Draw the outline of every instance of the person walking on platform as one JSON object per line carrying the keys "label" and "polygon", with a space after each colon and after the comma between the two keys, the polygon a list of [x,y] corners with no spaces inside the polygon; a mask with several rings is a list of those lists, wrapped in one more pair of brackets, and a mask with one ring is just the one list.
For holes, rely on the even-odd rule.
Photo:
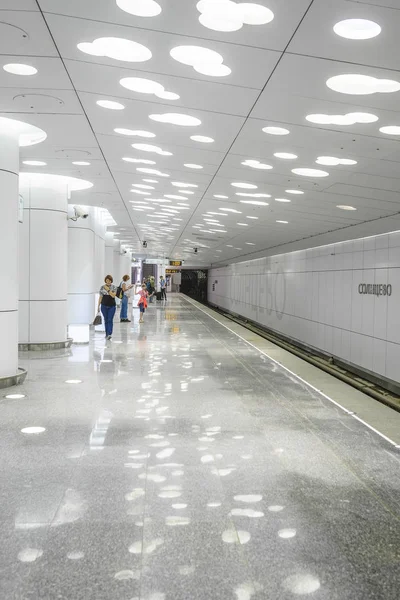
{"label": "person walking on platform", "polygon": [[116,302],[115,300],[117,289],[115,285],[113,285],[113,277],[110,275],[106,275],[104,282],[99,292],[98,312],[100,308],[103,315],[105,325],[106,339],[111,341],[113,330],[113,321],[116,309]]}
{"label": "person walking on platform", "polygon": [[167,301],[166,290],[166,281],[165,279],[161,274],[160,279],[161,298],[161,300],[165,299],[165,301]]}
{"label": "person walking on platform", "polygon": [[143,323],[144,321],[144,314],[146,309],[148,305],[147,302],[148,294],[147,287],[145,283],[143,283],[139,292],[139,297],[138,306],[140,310],[140,318],[139,323]]}
{"label": "person walking on platform", "polygon": [[128,283],[130,279],[129,275],[124,275],[121,282],[120,287],[124,293],[121,302],[120,322],[132,322],[128,318],[128,313],[129,291],[134,285]]}

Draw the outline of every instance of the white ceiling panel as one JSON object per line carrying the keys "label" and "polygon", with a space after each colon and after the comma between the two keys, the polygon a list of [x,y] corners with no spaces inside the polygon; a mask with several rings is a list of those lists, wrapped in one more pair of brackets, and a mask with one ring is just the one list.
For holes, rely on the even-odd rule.
{"label": "white ceiling panel", "polygon": [[[344,0],[320,0],[313,3],[294,38],[289,45],[288,52],[292,53],[331,59],[340,61],[398,70],[398,34],[400,27],[400,10],[394,11],[385,0],[378,6],[371,2],[362,6],[357,6],[357,3]],[[343,38],[335,33],[333,29],[335,24],[346,19],[354,19],[356,18],[367,19],[376,23],[383,29],[385,42],[382,44],[382,34],[364,41]],[[400,3],[396,0],[396,8],[400,8]]]}
{"label": "white ceiling panel", "polygon": [[34,0],[2,0],[1,4],[0,11],[6,11],[10,10],[21,11],[38,11],[39,9],[37,2]]}
{"label": "white ceiling panel", "polygon": [[70,0],[66,3],[62,0],[40,0],[40,5],[45,12],[81,17],[85,19],[94,19],[108,23],[127,25],[133,28],[153,29],[167,33],[182,34],[201,40],[220,40],[239,45],[279,50],[283,50],[289,41],[309,5],[309,0],[257,0],[257,4],[267,7],[274,13],[274,20],[264,26],[254,26],[244,25],[239,31],[228,33],[214,31],[201,25],[198,19],[200,15],[196,8],[197,0],[158,0],[163,11],[156,17],[152,18],[136,17],[125,12],[118,8],[115,2],[107,0]]}
{"label": "white ceiling panel", "polygon": [[0,15],[0,54],[26,55],[29,56],[58,56],[58,54],[45,23],[39,11],[34,12],[22,11],[3,10]]}
{"label": "white ceiling panel", "polygon": [[[181,34],[173,34],[150,30],[129,27],[50,14],[46,18],[59,49],[63,57],[76,60],[129,67],[133,67],[138,70],[156,74],[164,74],[191,79],[218,81],[231,85],[261,89],[282,54],[277,51],[230,44],[225,42],[196,40]],[[100,37],[116,37],[128,39],[146,46],[151,50],[153,56],[150,60],[140,63],[127,63],[112,59],[89,55],[78,50],[77,44],[83,42],[91,42]],[[224,57],[224,63],[232,69],[232,73],[224,77],[210,77],[196,72],[193,67],[182,64],[173,59],[169,53],[174,47],[184,45],[197,45],[216,51]]]}
{"label": "white ceiling panel", "polygon": [[4,70],[3,66],[11,63],[15,63],[15,56],[11,55],[0,55],[0,88],[15,88],[15,87],[32,89],[67,90],[73,90],[73,87],[60,59],[58,58],[19,56],[17,62],[36,68],[38,72],[33,75],[24,77],[10,73]]}
{"label": "white ceiling panel", "polygon": [[[167,111],[171,108],[175,110],[183,107],[235,115],[247,115],[254,104],[259,94],[258,90],[229,85],[222,82],[205,81],[169,76],[162,74],[154,74],[118,66],[108,66],[76,61],[66,61],[66,65],[75,87],[78,92],[86,92],[108,97],[120,98],[122,103],[127,99],[147,103],[151,101]],[[131,91],[122,86],[119,81],[124,78],[137,78],[151,80],[163,85],[165,89],[179,95],[180,99],[167,101],[152,94],[147,94]],[[229,114],[226,110],[229,105]]]}

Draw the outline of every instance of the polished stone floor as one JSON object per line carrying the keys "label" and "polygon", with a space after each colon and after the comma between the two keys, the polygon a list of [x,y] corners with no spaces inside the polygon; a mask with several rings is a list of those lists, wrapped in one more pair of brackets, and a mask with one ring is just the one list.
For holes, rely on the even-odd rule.
{"label": "polished stone floor", "polygon": [[[113,341],[106,343],[102,333],[94,333],[89,347],[81,346],[53,353],[24,353],[20,362],[30,370],[23,388],[1,391],[0,448],[0,599],[8,600],[288,600],[299,598],[322,600],[398,600],[400,596],[400,457],[399,451],[184,299],[171,295],[166,306],[150,306],[144,325],[139,325],[136,308],[132,324],[117,324]],[[14,393],[25,393],[25,398],[4,398]]]}

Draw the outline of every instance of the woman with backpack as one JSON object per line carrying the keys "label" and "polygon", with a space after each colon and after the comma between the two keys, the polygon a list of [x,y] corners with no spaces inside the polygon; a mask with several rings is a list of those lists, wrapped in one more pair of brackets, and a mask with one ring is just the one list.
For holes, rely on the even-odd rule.
{"label": "woman with backpack", "polygon": [[133,284],[128,284],[130,279],[129,275],[124,275],[120,284],[120,287],[123,293],[121,301],[120,322],[132,322],[128,317],[129,290],[130,290],[134,287]]}

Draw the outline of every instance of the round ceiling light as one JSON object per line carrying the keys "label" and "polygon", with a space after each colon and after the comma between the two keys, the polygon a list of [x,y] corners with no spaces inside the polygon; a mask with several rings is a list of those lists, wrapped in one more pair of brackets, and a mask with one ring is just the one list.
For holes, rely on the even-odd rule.
{"label": "round ceiling light", "polygon": [[277,220],[276,223],[284,224],[288,224],[288,221],[282,220]]}
{"label": "round ceiling light", "polygon": [[149,115],[149,118],[157,122],[175,125],[180,126],[197,126],[201,125],[201,120],[195,117],[189,115],[177,113],[166,113],[164,114],[153,114]]}
{"label": "round ceiling light", "polygon": [[157,136],[153,133],[147,131],[139,130],[134,130],[123,128],[116,128],[115,127],[114,132],[122,135],[131,136],[136,136],[146,138],[153,138]]}
{"label": "round ceiling light", "polygon": [[152,57],[152,53],[146,46],[127,39],[112,37],[103,37],[95,39],[93,42],[82,42],[77,45],[78,49],[83,52],[90,55],[100,57],[105,57],[126,62],[144,62],[150,60]]}
{"label": "round ceiling light", "polygon": [[337,209],[338,208],[342,210],[353,211],[358,210],[355,207],[347,205],[337,205]]}
{"label": "round ceiling light", "polygon": [[7,399],[21,399],[26,397],[26,395],[22,394],[9,394],[4,397]]}
{"label": "round ceiling light", "polygon": [[377,93],[392,93],[400,90],[400,83],[394,80],[385,79],[381,79],[370,76],[359,74],[341,74],[343,75],[334,76],[327,80],[326,85],[334,91],[345,94],[354,95],[371,95]]}
{"label": "round ceiling light", "polygon": [[218,53],[210,49],[198,46],[177,46],[170,51],[170,54],[173,59],[183,64],[193,67],[195,71],[202,74],[212,76],[226,76],[231,73],[231,69],[227,66],[223,64],[223,57]]}
{"label": "round ceiling light", "polygon": [[283,159],[290,160],[299,158],[298,157],[298,156],[292,153],[280,152],[276,152],[278,153],[274,153],[274,156],[278,158]]}
{"label": "round ceiling light", "polygon": [[262,129],[262,131],[268,134],[273,135],[287,135],[291,132],[288,129],[280,127],[271,126],[267,126]]}
{"label": "round ceiling light", "polygon": [[294,169],[291,170],[294,174],[306,177],[324,177],[329,176],[329,173],[325,171],[317,169],[305,168],[298,168]]}
{"label": "round ceiling light", "polygon": [[216,194],[212,197],[216,198],[223,199],[228,199],[228,196],[224,195]]}
{"label": "round ceiling light", "polygon": [[319,156],[315,162],[322,165],[328,166],[349,165],[353,165],[357,164],[357,161],[350,159],[341,159],[336,157],[328,156]]}
{"label": "round ceiling light", "polygon": [[7,72],[15,75],[26,76],[30,76],[34,75],[39,71],[35,67],[25,64],[11,63],[3,66],[3,69]]}
{"label": "round ceiling light", "polygon": [[25,434],[38,434],[42,433],[47,430],[43,427],[38,427],[32,426],[34,427],[28,427],[21,429],[21,432]]}
{"label": "round ceiling light", "polygon": [[261,161],[251,159],[247,159],[241,163],[242,165],[250,167],[255,169],[266,170],[272,169],[274,168],[270,165],[259,162]]}
{"label": "round ceiling light", "polygon": [[139,164],[147,164],[152,165],[156,164],[156,162],[151,160],[143,159],[138,159],[127,157],[123,157],[122,160],[126,162],[134,163]]}
{"label": "round ceiling light", "polygon": [[31,160],[26,160],[22,162],[24,163],[23,164],[31,166],[43,166],[47,165],[47,163],[43,161]]}
{"label": "round ceiling light", "polygon": [[88,166],[92,163],[85,161],[73,161],[72,163],[73,165],[82,166]]}
{"label": "round ceiling light", "polygon": [[232,181],[231,186],[238,188],[245,189],[257,189],[258,186],[253,184],[242,182],[233,182]]}
{"label": "round ceiling light", "polygon": [[298,195],[303,195],[304,193],[304,191],[298,190],[288,189],[284,191],[287,193]]}
{"label": "round ceiling light", "polygon": [[389,135],[400,135],[400,126],[395,126],[391,125],[393,126],[385,126],[380,128],[379,131],[382,133]]}
{"label": "round ceiling light", "polygon": [[[269,204],[265,202],[256,200],[240,200],[240,203],[252,205],[259,206],[268,206]],[[250,218],[249,216],[248,218]]]}
{"label": "round ceiling light", "polygon": [[113,110],[122,110],[126,107],[124,105],[118,102],[106,100],[100,100],[96,102],[97,105],[103,108]]}
{"label": "round ceiling light", "polygon": [[271,195],[263,193],[250,193],[240,192],[236,192],[235,195],[240,196],[247,197],[262,198],[260,197],[267,198],[271,198]]}
{"label": "round ceiling light", "polygon": [[195,135],[190,137],[191,140],[202,143],[213,143],[215,140],[213,138],[205,136]]}
{"label": "round ceiling light", "polygon": [[152,80],[143,78],[133,77],[127,77],[120,80],[120,85],[125,88],[131,91],[139,93],[148,94],[153,94],[159,98],[163,99],[172,100],[177,100],[181,97],[177,94],[172,92],[167,92],[162,84]]}
{"label": "round ceiling light", "polygon": [[200,23],[204,26],[215,31],[228,32],[233,32],[242,28],[244,24],[253,25],[259,25],[266,24],[272,21],[274,17],[273,11],[261,5],[253,3],[236,3],[230,0],[201,0],[197,5],[197,9],[201,14],[199,18]]}
{"label": "round ceiling light", "polygon": [[134,149],[140,150],[146,152],[150,152],[165,156],[172,156],[172,152],[161,150],[163,149],[159,147],[154,145],[148,144],[139,143],[135,143],[131,145]]}
{"label": "round ceiling light", "polygon": [[188,163],[184,164],[185,167],[193,169],[203,169],[203,166],[196,164],[191,163]]}
{"label": "round ceiling light", "polygon": [[333,29],[336,34],[341,37],[354,40],[362,40],[374,38],[381,33],[381,27],[374,21],[363,19],[347,19],[336,23]]}
{"label": "round ceiling light", "polygon": [[82,383],[82,380],[76,379],[69,379],[71,380],[66,380],[65,383],[70,384],[78,384]]}
{"label": "round ceiling light", "polygon": [[154,0],[116,0],[116,3],[119,8],[124,11],[135,16],[144,17],[154,17],[159,15],[162,11],[161,6]]}
{"label": "round ceiling light", "polygon": [[282,198],[275,198],[275,201],[283,203],[290,203],[291,201],[290,199]]}

